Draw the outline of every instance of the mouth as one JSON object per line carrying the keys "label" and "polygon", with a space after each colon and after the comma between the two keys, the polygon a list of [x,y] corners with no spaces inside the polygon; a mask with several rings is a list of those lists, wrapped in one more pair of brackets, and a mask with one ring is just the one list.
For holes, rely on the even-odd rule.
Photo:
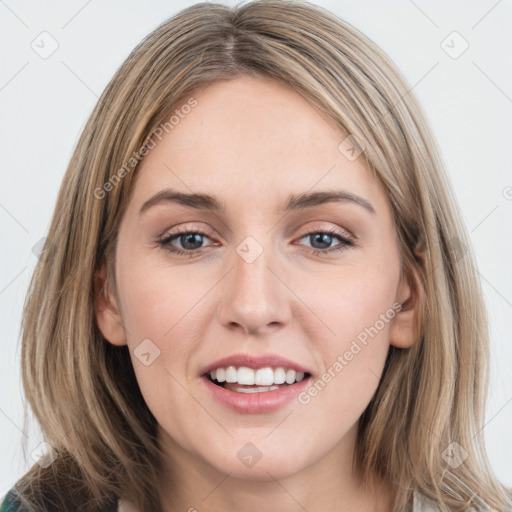
{"label": "mouth", "polygon": [[297,362],[277,354],[268,353],[255,355],[255,354],[238,353],[215,361],[202,368],[199,372],[205,390],[210,399],[223,407],[240,414],[265,414],[274,412],[284,407],[292,405],[297,396],[309,386],[312,379],[311,369]]}
{"label": "mouth", "polygon": [[207,373],[202,376],[215,385],[232,392],[249,394],[269,392],[292,386],[310,378],[311,374],[308,372],[302,372],[282,367],[267,367],[256,369],[242,366],[238,367],[233,366],[229,366],[224,368],[218,368]]}

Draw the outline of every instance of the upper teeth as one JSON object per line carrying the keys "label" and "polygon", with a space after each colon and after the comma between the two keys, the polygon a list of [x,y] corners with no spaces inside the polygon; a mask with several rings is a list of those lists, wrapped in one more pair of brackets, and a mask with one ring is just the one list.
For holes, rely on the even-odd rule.
{"label": "upper teeth", "polygon": [[304,373],[290,369],[286,370],[281,367],[275,368],[267,367],[256,370],[246,367],[238,367],[230,366],[226,368],[219,368],[210,372],[211,379],[219,382],[236,383],[243,385],[253,385],[270,386],[274,384],[282,384],[284,383],[291,384],[302,381],[304,377]]}

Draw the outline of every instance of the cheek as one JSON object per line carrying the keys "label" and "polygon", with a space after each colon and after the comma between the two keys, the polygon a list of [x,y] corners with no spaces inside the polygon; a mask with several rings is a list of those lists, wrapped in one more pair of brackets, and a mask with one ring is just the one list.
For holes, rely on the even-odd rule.
{"label": "cheek", "polygon": [[129,340],[134,343],[145,338],[153,339],[160,344],[163,340],[173,336],[174,332],[180,328],[182,321],[187,319],[193,308],[194,304],[198,302],[201,296],[200,291],[204,294],[204,281],[203,286],[192,284],[190,277],[190,269],[171,268],[146,255],[140,256],[134,255],[119,264],[119,288],[122,299],[123,319],[128,335]]}
{"label": "cheek", "polygon": [[193,402],[182,386],[187,386],[195,376],[191,372],[190,360],[200,347],[201,339],[200,331],[207,313],[204,309],[207,302],[203,297],[206,291],[216,282],[206,276],[197,275],[191,279],[190,267],[172,268],[144,255],[139,255],[135,252],[118,262],[118,286],[119,294],[122,298],[122,314],[133,366],[141,391],[148,406],[157,418],[169,415],[178,407],[182,410],[188,409],[193,410]]}
{"label": "cheek", "polygon": [[138,279],[131,282],[124,304],[130,354],[138,384],[147,406],[160,424],[164,424],[168,433],[174,438],[184,438],[187,420],[182,420],[197,415],[197,405],[191,398],[189,387],[192,376],[189,371],[191,355],[195,353],[199,345],[198,338],[192,334],[194,327],[191,305],[195,302],[192,291],[188,290],[182,293],[172,291],[164,280],[154,280],[146,275],[147,279]]}
{"label": "cheek", "polygon": [[[335,279],[330,278],[328,286],[309,286],[308,299],[321,323],[311,321],[308,339],[313,340],[313,349],[321,363],[323,371],[316,389],[311,391],[314,399],[321,392],[321,400],[334,415],[338,410],[342,416],[347,412],[339,403],[350,404],[356,416],[362,412],[376,390],[389,348],[389,331],[396,313],[392,307],[395,302],[399,271],[396,262],[385,271],[380,265],[354,265],[339,272]],[[307,395],[304,401],[309,401]]]}
{"label": "cheek", "polygon": [[[309,303],[313,305],[319,319],[323,320],[325,336],[312,336],[312,339],[325,340],[325,346],[338,350],[346,348],[350,341],[357,338],[364,339],[364,333],[373,326],[377,326],[378,334],[372,329],[373,339],[386,340],[389,332],[390,320],[395,316],[392,307],[396,297],[399,272],[398,265],[389,265],[386,271],[379,265],[374,266],[358,263],[343,268],[337,273],[333,273],[325,279],[325,283],[317,279],[302,282],[302,287],[308,287],[307,294]],[[390,318],[386,318],[383,324],[382,317],[387,311]]]}

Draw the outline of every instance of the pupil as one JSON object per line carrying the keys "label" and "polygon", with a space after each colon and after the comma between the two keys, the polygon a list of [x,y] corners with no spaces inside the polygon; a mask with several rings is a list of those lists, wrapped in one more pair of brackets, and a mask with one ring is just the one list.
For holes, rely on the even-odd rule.
{"label": "pupil", "polygon": [[[327,247],[330,245],[332,236],[330,234],[324,233],[317,233],[319,234],[315,234],[311,235],[311,242],[313,246],[313,240],[318,241],[320,242],[318,243],[325,243]],[[319,247],[322,248],[327,248],[325,247]]]}
{"label": "pupil", "polygon": [[195,233],[194,234],[190,234],[184,235],[181,237],[181,241],[184,248],[189,249],[193,249],[198,248],[193,246],[191,247],[186,245],[190,243],[193,245],[194,243],[194,238],[195,240],[197,236],[199,238],[198,242],[196,239],[196,243],[198,243],[200,248],[201,243],[201,239],[202,235]]}

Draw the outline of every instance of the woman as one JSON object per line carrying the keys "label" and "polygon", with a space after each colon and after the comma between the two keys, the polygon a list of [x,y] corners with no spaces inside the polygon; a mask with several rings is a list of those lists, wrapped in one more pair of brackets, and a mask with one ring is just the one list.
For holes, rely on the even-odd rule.
{"label": "woman", "polygon": [[41,260],[36,269],[25,306],[22,359],[24,390],[51,449],[17,484],[4,503],[4,510],[128,510],[143,511],[200,510],[294,511],[511,510],[512,494],[492,476],[482,439],[488,358],[487,324],[469,241],[424,115],[404,79],[381,50],[350,25],[308,2],[255,1],[235,8],[205,2],[185,9],[156,29],[132,52],[105,90],[84,129],[64,179]]}

